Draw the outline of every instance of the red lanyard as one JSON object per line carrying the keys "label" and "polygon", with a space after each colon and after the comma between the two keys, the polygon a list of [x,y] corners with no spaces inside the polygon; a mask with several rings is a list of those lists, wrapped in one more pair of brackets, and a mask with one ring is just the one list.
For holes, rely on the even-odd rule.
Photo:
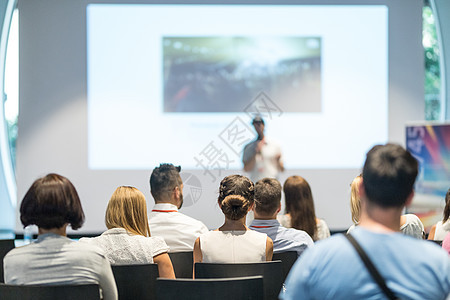
{"label": "red lanyard", "polygon": [[159,210],[153,209],[152,212],[179,212],[176,210]]}

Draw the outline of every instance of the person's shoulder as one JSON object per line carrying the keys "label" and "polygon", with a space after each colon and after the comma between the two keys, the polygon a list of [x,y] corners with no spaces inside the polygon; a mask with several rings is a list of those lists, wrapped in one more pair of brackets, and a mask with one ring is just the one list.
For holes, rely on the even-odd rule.
{"label": "person's shoulder", "polygon": [[247,230],[244,234],[251,238],[255,240],[267,240],[268,236],[266,233],[260,232],[253,230]]}
{"label": "person's shoulder", "polygon": [[192,217],[189,216],[180,212],[178,212],[180,218],[183,219],[186,223],[186,225],[189,225],[198,227],[203,229],[205,228],[207,229],[206,225],[201,221]]}
{"label": "person's shoulder", "polygon": [[18,247],[12,249],[5,255],[4,259],[6,260],[11,259],[15,259],[13,258],[18,257],[24,255],[28,255],[28,253],[33,252],[33,247],[34,249],[33,243],[30,244]]}
{"label": "person's shoulder", "polygon": [[298,237],[305,239],[310,238],[309,234],[306,232],[305,231],[293,228],[287,228],[283,226],[280,226],[280,230],[281,230],[288,234],[293,236]]}

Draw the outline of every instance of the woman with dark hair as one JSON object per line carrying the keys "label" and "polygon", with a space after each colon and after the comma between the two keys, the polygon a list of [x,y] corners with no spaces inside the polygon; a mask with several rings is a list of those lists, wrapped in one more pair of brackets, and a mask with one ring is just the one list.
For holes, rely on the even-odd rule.
{"label": "woman with dark hair", "polygon": [[104,254],[97,247],[73,241],[66,237],[66,229],[69,224],[75,230],[81,227],[84,221],[84,213],[76,189],[68,179],[58,174],[50,174],[35,181],[25,195],[20,206],[20,218],[24,227],[31,225],[38,225],[39,235],[36,241],[26,246],[13,249],[4,257],[4,268],[5,284],[28,285],[99,284],[104,300],[117,299],[117,290],[110,264]]}
{"label": "woman with dark hair", "polygon": [[440,241],[444,240],[447,234],[450,233],[450,188],[449,188],[446,194],[445,199],[445,206],[443,214],[443,219],[436,224],[432,226],[428,238],[428,240],[433,240]]}
{"label": "woman with dark hair", "polygon": [[105,223],[108,230],[104,232],[99,236],[94,238],[82,238],[79,242],[86,242],[94,244],[104,250],[107,257],[112,265],[148,264],[153,263],[158,264],[159,276],[163,278],[175,278],[173,267],[168,252],[169,248],[162,237],[151,237],[148,221],[146,201],[145,197],[141,191],[134,187],[126,186],[120,186],[114,192],[110,199],[106,210],[105,219]]}
{"label": "woman with dark hair", "polygon": [[265,234],[251,230],[245,225],[246,215],[252,209],[254,202],[254,184],[246,177],[239,175],[231,175],[226,177],[221,181],[219,191],[218,204],[225,216],[225,222],[220,228],[201,235],[195,242],[194,247],[194,262],[238,263],[245,262],[271,261],[273,253],[273,241]]}
{"label": "woman with dark hair", "polygon": [[323,219],[316,218],[314,204],[311,189],[307,181],[302,176],[290,176],[285,182],[283,188],[285,195],[285,214],[277,217],[278,221],[284,226],[289,228],[293,228],[305,231],[312,237],[314,241],[327,238],[331,235],[327,225]]}

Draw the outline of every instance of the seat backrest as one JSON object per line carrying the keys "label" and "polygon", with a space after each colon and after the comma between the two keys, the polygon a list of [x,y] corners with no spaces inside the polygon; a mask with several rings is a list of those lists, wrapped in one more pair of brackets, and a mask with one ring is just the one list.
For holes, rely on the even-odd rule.
{"label": "seat backrest", "polygon": [[264,299],[277,299],[283,284],[283,280],[282,265],[281,261],[267,261],[269,262],[247,263],[195,263],[195,278],[227,278],[234,277],[257,276],[263,276]]}
{"label": "seat backrest", "polygon": [[119,299],[122,300],[134,299],[151,300],[156,299],[156,280],[159,275],[157,264],[137,264],[135,265],[113,265],[112,269],[115,279],[118,291]]}
{"label": "seat backrest", "polygon": [[282,263],[283,281],[285,281],[287,276],[288,275],[291,268],[296,261],[298,257],[298,253],[295,251],[285,251],[287,252],[274,253],[273,256],[272,260],[275,261],[280,260]]}
{"label": "seat backrest", "polygon": [[12,239],[7,239],[3,240],[0,240],[0,283],[4,283],[4,278],[3,263],[3,259],[8,252],[14,248],[15,248],[14,240]]}
{"label": "seat backrest", "polygon": [[37,285],[9,285],[0,283],[0,298],[3,300],[41,300],[54,299],[77,300],[81,299],[84,300],[99,300],[100,298],[99,286],[95,284],[83,285],[58,285],[54,286],[44,285],[41,286]]}
{"label": "seat backrest", "polygon": [[172,262],[176,278],[192,278],[193,276],[193,252],[191,251],[189,252],[181,252],[169,253],[169,256]]}
{"label": "seat backrest", "polygon": [[158,278],[157,283],[157,290],[156,292],[158,300],[187,299],[197,299],[232,300],[244,300],[252,299],[259,300],[263,299],[263,280],[262,276],[253,276],[249,277],[230,278],[210,279],[168,279]]}

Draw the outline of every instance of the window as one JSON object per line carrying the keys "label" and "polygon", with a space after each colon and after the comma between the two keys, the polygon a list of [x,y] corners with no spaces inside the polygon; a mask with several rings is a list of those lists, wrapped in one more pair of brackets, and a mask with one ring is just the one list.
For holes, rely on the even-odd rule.
{"label": "window", "polygon": [[441,83],[440,56],[440,52],[438,40],[438,36],[432,7],[429,0],[425,0],[423,11],[423,43],[425,58],[425,120],[441,120],[442,116],[443,106],[441,96]]}

